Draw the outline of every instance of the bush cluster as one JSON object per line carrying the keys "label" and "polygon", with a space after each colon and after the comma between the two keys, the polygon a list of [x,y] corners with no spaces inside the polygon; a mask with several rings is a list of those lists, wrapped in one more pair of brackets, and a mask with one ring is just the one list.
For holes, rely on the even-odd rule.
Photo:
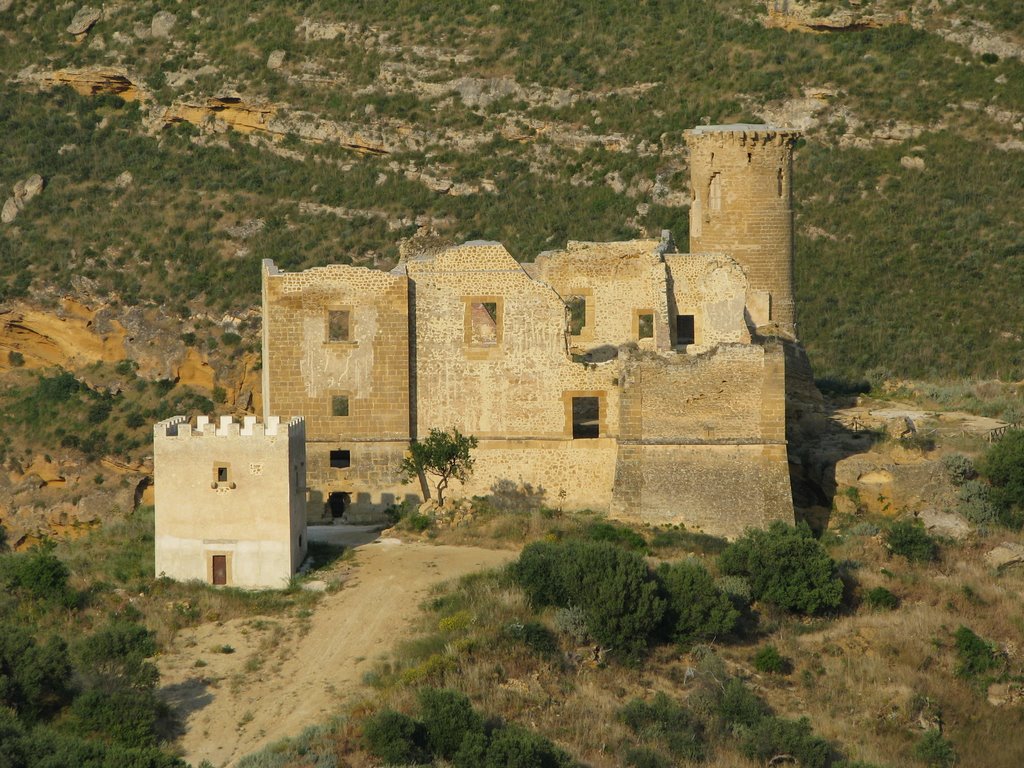
{"label": "bush cluster", "polygon": [[884,535],[887,546],[894,554],[902,556],[912,562],[932,562],[938,557],[938,544],[925,530],[923,523],[916,519],[906,519],[893,522]]}
{"label": "bush cluster", "polygon": [[399,765],[422,765],[438,759],[450,762],[456,768],[567,768],[572,764],[570,758],[544,737],[517,726],[485,721],[464,694],[448,689],[423,688],[419,690],[420,719],[392,710],[385,710],[369,717],[363,723],[363,743],[371,754],[385,763]]}

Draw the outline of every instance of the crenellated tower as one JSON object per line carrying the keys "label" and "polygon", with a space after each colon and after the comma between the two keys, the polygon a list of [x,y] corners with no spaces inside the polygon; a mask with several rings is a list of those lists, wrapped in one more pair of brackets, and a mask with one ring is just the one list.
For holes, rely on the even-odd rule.
{"label": "crenellated tower", "polygon": [[747,307],[751,324],[756,327],[771,327],[778,333],[796,339],[793,275],[792,151],[799,132],[762,125],[735,124],[698,127],[685,132],[689,149],[692,198],[690,213],[690,253],[722,252],[732,256],[745,270],[749,280]]}

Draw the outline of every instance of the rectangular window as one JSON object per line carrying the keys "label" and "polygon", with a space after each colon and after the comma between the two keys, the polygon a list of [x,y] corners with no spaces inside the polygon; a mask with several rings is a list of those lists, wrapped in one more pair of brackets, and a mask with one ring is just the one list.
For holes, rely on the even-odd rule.
{"label": "rectangular window", "polygon": [[681,346],[695,343],[695,321],[693,315],[677,315],[676,320],[676,345]]}
{"label": "rectangular window", "polygon": [[591,439],[599,437],[600,429],[600,399],[595,396],[572,397],[571,405],[572,409],[572,439]]}
{"label": "rectangular window", "polygon": [[218,464],[214,466],[214,479],[216,483],[227,483],[230,479],[229,466],[222,464]]}
{"label": "rectangular window", "polygon": [[350,450],[339,450],[330,450],[330,468],[341,469],[347,468],[351,466],[351,455]]}
{"label": "rectangular window", "polygon": [[496,301],[473,301],[470,307],[470,343],[475,346],[495,346],[498,342],[498,306]]}
{"label": "rectangular window", "polygon": [[581,295],[573,295],[566,298],[566,305],[568,309],[569,321],[569,333],[573,336],[580,336],[586,325],[586,297]]}
{"label": "rectangular window", "polygon": [[332,415],[336,417],[345,417],[349,416],[349,397],[346,395],[336,395],[332,397]]}
{"label": "rectangular window", "polygon": [[654,315],[650,312],[640,312],[637,317],[637,333],[639,339],[646,339],[654,337]]}
{"label": "rectangular window", "polygon": [[351,341],[350,314],[350,310],[329,310],[327,314],[327,335],[328,341],[335,342]]}

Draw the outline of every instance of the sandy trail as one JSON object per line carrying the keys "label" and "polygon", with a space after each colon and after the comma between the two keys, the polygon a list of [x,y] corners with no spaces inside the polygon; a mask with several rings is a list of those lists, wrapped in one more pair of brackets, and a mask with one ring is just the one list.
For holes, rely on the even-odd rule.
{"label": "sandy trail", "polygon": [[[253,617],[203,625],[178,633],[171,648],[159,659],[163,695],[183,718],[186,731],[178,742],[186,759],[196,766],[204,759],[219,767],[230,765],[243,756],[283,737],[297,735],[305,728],[330,718],[348,702],[368,692],[361,678],[400,641],[409,635],[410,624],[431,586],[444,580],[503,564],[516,556],[512,551],[398,542],[390,538],[359,545],[355,560],[340,566],[346,577],[342,590],[326,595],[307,618]],[[363,529],[310,529],[310,537],[359,543],[373,537]],[[225,644],[235,650],[224,654]]]}

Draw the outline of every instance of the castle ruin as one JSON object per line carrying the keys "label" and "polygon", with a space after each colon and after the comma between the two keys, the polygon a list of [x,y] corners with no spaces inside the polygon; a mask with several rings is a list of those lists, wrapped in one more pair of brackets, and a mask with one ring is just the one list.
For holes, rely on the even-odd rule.
{"label": "castle ruin", "polygon": [[477,242],[405,255],[392,272],[336,264],[287,274],[267,259],[262,269],[264,410],[299,415],[305,420],[310,514],[318,518],[322,509],[353,521],[373,520],[396,501],[420,501],[419,488],[403,484],[398,469],[410,441],[450,425],[479,438],[474,475],[460,493],[485,494],[502,483],[544,489],[549,504],[603,511],[625,520],[680,524],[732,537],[748,526],[793,518],[786,448],[786,357],[781,340],[795,340],[791,163],[795,132],[759,125],[702,126],[686,133],[691,165],[690,253],[680,253],[667,232],[660,239],[607,243],[570,242],[564,250],[540,254],[533,263],[518,263],[499,243]]}

